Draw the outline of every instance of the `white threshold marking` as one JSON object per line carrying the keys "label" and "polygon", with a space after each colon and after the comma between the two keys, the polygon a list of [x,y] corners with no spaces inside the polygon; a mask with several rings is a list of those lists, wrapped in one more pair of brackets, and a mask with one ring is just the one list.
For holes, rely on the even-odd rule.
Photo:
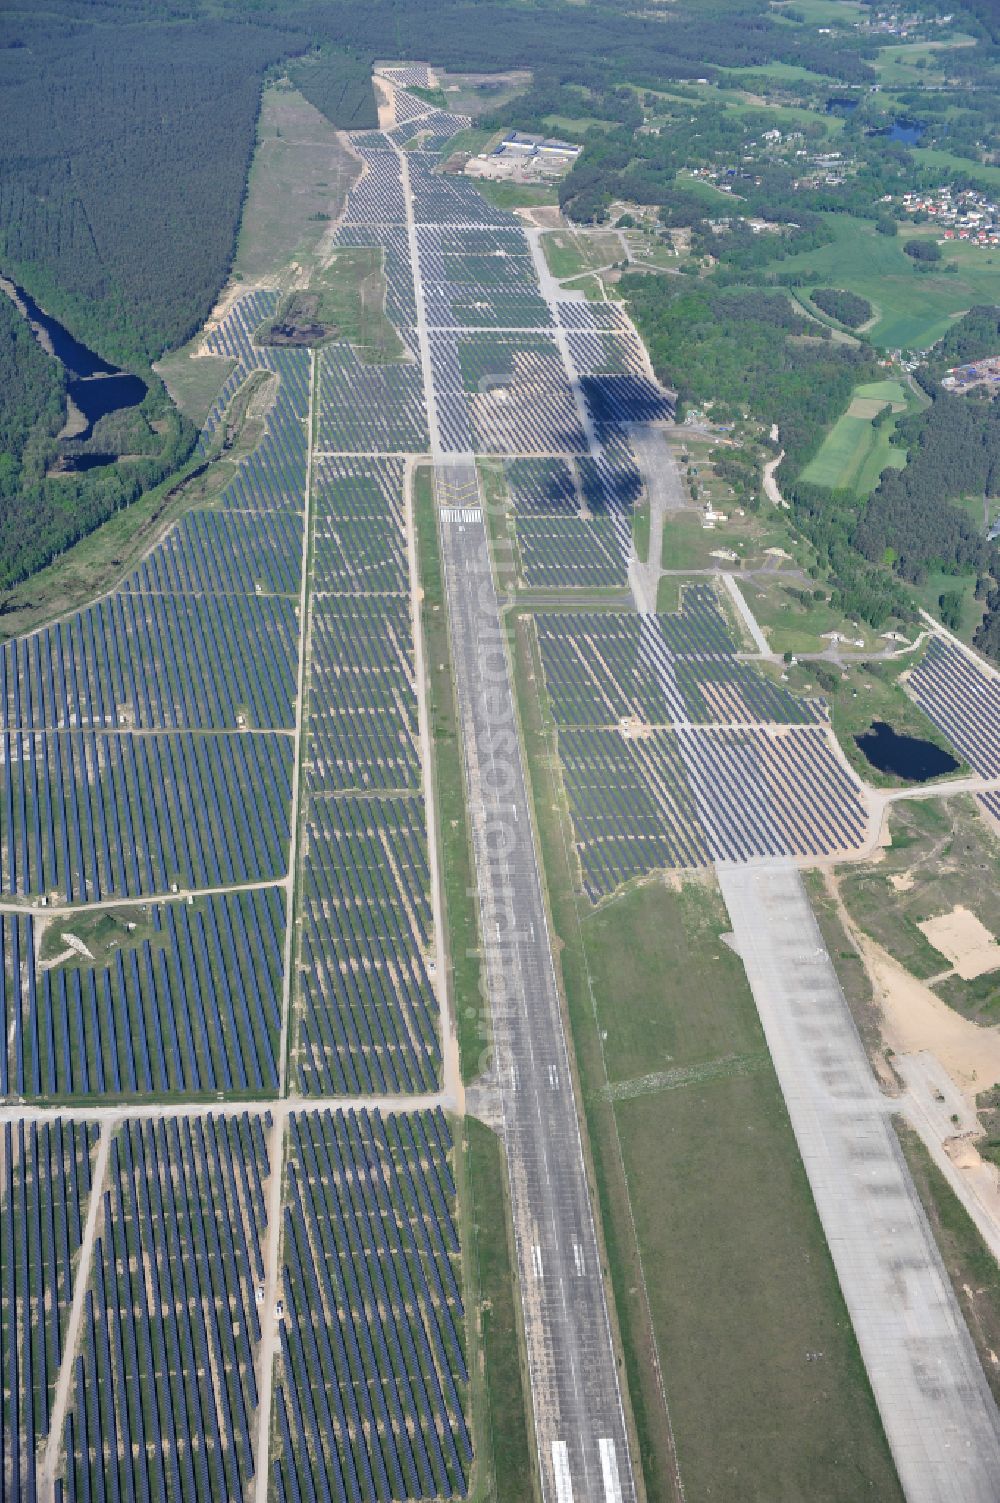
{"label": "white threshold marking", "polygon": [[562,1441],[553,1441],[551,1448],[557,1503],[573,1503],[573,1492],[569,1466],[568,1449],[566,1443]]}
{"label": "white threshold marking", "polygon": [[557,1090],[559,1087],[559,1079],[558,1070],[555,1065],[550,1065],[548,1070],[550,1088]]}
{"label": "white threshold marking", "polygon": [[598,1442],[602,1470],[605,1498],[605,1503],[622,1503],[623,1498],[617,1462],[616,1447],[613,1439],[601,1438]]}
{"label": "white threshold marking", "polygon": [[541,1249],[539,1245],[532,1245],[532,1263],[535,1276],[540,1280],[543,1276],[543,1269]]}
{"label": "white threshold marking", "polygon": [[585,1274],[585,1263],[582,1249],[579,1243],[574,1242],[573,1247],[575,1269],[578,1276],[583,1277]]}
{"label": "white threshold marking", "polygon": [[440,508],[441,519],[448,522],[476,523],[482,521],[482,511],[480,507],[457,507],[445,506]]}

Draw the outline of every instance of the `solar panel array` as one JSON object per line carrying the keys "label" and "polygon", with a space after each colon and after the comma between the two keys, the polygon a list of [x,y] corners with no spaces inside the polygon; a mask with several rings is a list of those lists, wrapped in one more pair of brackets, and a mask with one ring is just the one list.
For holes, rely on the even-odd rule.
{"label": "solar panel array", "polygon": [[284,1211],[284,1297],[287,1316],[280,1329],[281,1357],[274,1382],[278,1442],[272,1457],[273,1496],[280,1503],[323,1497],[364,1501],[464,1496],[473,1451],[460,1396],[467,1377],[463,1346],[454,1184],[448,1160],[453,1143],[441,1112],[383,1118],[376,1112],[325,1112],[291,1117],[287,1193]]}
{"label": "solar panel array", "polygon": [[208,1499],[242,1499],[254,1470],[253,1446],[258,1395],[255,1365],[261,1330],[257,1290],[264,1284],[262,1241],[266,1226],[263,1185],[269,1171],[266,1137],[270,1117],[248,1116],[127,1120],[111,1140],[108,1176],[99,1221],[72,1398],[65,1429],[66,1469],[64,1495],[67,1500],[118,1499],[126,1503],[202,1503]]}
{"label": "solar panel array", "polygon": [[742,724],[775,723],[809,723],[826,718],[821,702],[804,699],[735,656],[736,646],[709,587],[687,587],[679,613],[655,617],[613,612],[537,614],[536,623],[552,710],[561,725],[607,725],[631,716],[653,725],[683,721]]}
{"label": "solar panel array", "polygon": [[[71,952],[69,963],[44,967],[40,963],[40,937],[36,916],[1,916],[0,1015],[4,1042],[0,1049],[0,1094],[46,1099],[214,1095],[219,1091],[258,1098],[276,1091],[285,913],[284,894],[276,888],[216,894],[187,904],[167,903],[126,911],[138,934],[134,944],[115,937],[113,948],[90,958]],[[70,949],[62,938],[56,948]]]}
{"label": "solar panel array", "polygon": [[744,861],[771,856],[822,856],[862,845],[868,822],[856,779],[834,751],[823,702],[802,699],[736,656],[736,646],[710,586],[688,586],[677,614],[657,617],[611,612],[539,612],[535,621],[549,701],[559,730],[558,739],[585,892],[595,902],[632,878],[661,867],[696,867],[713,860]]}
{"label": "solar panel array", "polygon": [[[205,352],[233,362],[201,435],[202,452],[213,457],[234,397],[251,377],[262,436],[217,495],[181,517],[111,596],[0,651],[0,890],[27,905],[0,918],[0,1095],[44,1101],[120,1103],[121,1119],[104,1121],[104,1176],[86,1259],[76,1273],[98,1129],[67,1121],[6,1123],[0,1142],[0,1346],[3,1498],[32,1497],[73,1289],[83,1322],[70,1367],[56,1500],[246,1498],[256,1467],[258,1353],[264,1302],[271,1097],[279,1092],[293,740],[297,714],[306,484],[312,473],[311,625],[303,795],[301,921],[292,1076],[304,1092],[433,1091],[441,1070],[426,821],[418,745],[411,584],[402,456],[428,446],[399,158],[390,140],[371,132],[355,142],[366,167],[335,237],[340,244],[382,245],[389,316],[397,321],[408,358],[389,366],[365,366],[346,344],[312,355],[255,343],[280,304],[277,290],[237,296],[205,338]],[[276,1444],[273,1490],[313,1497],[301,1470],[325,1461],[318,1495],[377,1496],[449,1496],[465,1492],[473,1452],[463,1413],[465,1371],[449,1132],[440,1113],[382,1121],[323,1114],[292,1119],[282,1267],[287,1306],[275,1422],[300,1428],[295,1449]],[[542,319],[545,304],[491,264],[490,251],[458,225],[437,240],[453,283],[449,317]],[[372,1249],[361,1299],[316,1307],[331,1267],[305,1258],[313,1237]],[[412,158],[428,221],[467,214],[469,193],[434,179],[426,151]],[[318,1307],[325,1315],[314,1339],[340,1343],[348,1364],[305,1373],[298,1345]],[[112,940],[103,920],[41,909],[40,902],[121,903]],[[413,103],[409,123],[440,142],[462,122]],[[216,1096],[248,1102],[245,1114],[213,1115],[196,1104]],[[328,1413],[375,1415],[368,1432],[324,1423]],[[309,466],[309,418],[315,401],[320,455]],[[342,1163],[336,1183],[311,1172],[318,1161]],[[154,1114],[135,1107],[150,1096],[163,1103]],[[499,216],[482,205],[486,231]]]}
{"label": "solar panel array", "polygon": [[292,747],[289,738],[256,733],[206,735],[44,731],[0,734],[0,891],[11,896],[49,895],[71,903],[273,879],[286,871]]}
{"label": "solar panel array", "polygon": [[908,685],[918,704],[974,771],[984,777],[1000,777],[1000,679],[954,644],[933,636],[922,659],[909,675]]}
{"label": "solar panel array", "polygon": [[293,1060],[301,1090],[306,1094],[395,1093],[436,1089],[440,1069],[439,1012],[430,969],[433,946],[426,826],[418,736],[411,587],[403,502],[404,464],[395,457],[341,458],[319,461],[313,475],[313,503],[316,513],[310,641],[311,669],[305,744],[306,802],[303,847],[303,923]]}
{"label": "solar panel array", "polygon": [[74,1265],[80,1249],[91,1181],[91,1158],[97,1137],[97,1127],[56,1117],[43,1123],[21,1121],[0,1123],[0,1446],[0,1500],[4,1503],[20,1503],[38,1496],[37,1456],[49,1432],[53,1394],[61,1362],[72,1294]]}
{"label": "solar panel array", "polygon": [[[0,1136],[0,1341],[3,1498],[31,1497],[74,1286],[83,1324],[71,1367],[57,1500],[247,1498],[255,1473],[257,1432],[271,1434],[266,1482],[275,1502],[457,1497],[467,1492],[472,1458],[450,1130],[440,1112],[331,1111],[325,1097],[435,1092],[441,1068],[425,793],[419,743],[411,567],[404,498],[407,458],[429,447],[414,277],[419,269],[444,450],[492,454],[505,461],[524,583],[554,589],[622,587],[642,484],[627,425],[671,414],[620,307],[542,297],[524,227],[464,179],[439,173],[441,150],[466,121],[397,91],[395,129],[353,136],[362,170],[332,241],[381,248],[388,314],[406,350],[399,362],[369,365],[344,341],[310,352],[255,343],[281,302],[277,289],[238,295],[204,338],[205,353],[233,362],[201,435],[203,453],[214,454],[233,399],[252,378],[263,434],[216,497],[183,517],[107,599],[0,651],[0,890],[25,906],[0,918],[0,1095],[75,1104],[111,1097],[121,1109],[101,1130],[64,1120],[6,1123]],[[741,662],[710,592],[689,590],[676,617],[541,616],[539,634],[586,891],[595,899],[653,867],[843,848],[864,833],[856,785],[831,750],[824,714]],[[136,931],[91,953],[70,938],[45,899],[127,901]],[[278,1116],[274,1140],[287,1145],[285,1180],[272,1182],[271,1100],[283,1086],[282,1008],[291,1001],[287,1082],[314,1106]],[[297,716],[303,720],[295,931],[287,931],[289,818]],[[278,1334],[272,1414],[258,1415],[260,1338],[265,1318]],[[276,1270],[266,1257],[269,1188],[282,1208],[275,1308],[263,1308]],[[106,1164],[87,1260],[78,1260],[94,1164]],[[305,697],[299,705],[302,557],[308,557]],[[383,69],[391,85],[432,84],[424,66]],[[415,210],[407,224],[401,145]],[[214,1115],[206,1097],[234,1100]]]}
{"label": "solar panel array", "polygon": [[298,624],[293,603],[284,597],[247,595],[225,600],[214,594],[168,594],[162,597],[121,591],[29,637],[9,641],[0,648],[0,729],[140,728],[145,729],[235,729],[243,724],[272,730],[293,726]]}

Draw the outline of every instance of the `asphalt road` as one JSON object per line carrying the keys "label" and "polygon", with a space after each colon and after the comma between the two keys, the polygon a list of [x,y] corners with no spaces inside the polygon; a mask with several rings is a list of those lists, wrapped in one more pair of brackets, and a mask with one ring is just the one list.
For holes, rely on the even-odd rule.
{"label": "asphalt road", "polygon": [[492,1020],[495,1075],[501,1102],[543,1494],[547,1503],[633,1503],[635,1486],[627,1447],[616,1358],[611,1335],[516,724],[509,671],[474,464],[435,466],[440,528]]}
{"label": "asphalt road", "polygon": [[786,865],[718,869],[719,879],[835,1267],[908,1503],[996,1503],[1000,1495],[1000,1417],[898,1142],[890,1115],[899,1103],[881,1096],[797,871]]}

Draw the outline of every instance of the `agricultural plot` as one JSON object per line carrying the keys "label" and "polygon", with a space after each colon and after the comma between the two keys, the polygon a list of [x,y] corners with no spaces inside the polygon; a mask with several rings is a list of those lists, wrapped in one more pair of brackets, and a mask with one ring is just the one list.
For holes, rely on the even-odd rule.
{"label": "agricultural plot", "polygon": [[378,1113],[292,1114],[283,1236],[285,1319],[280,1326],[281,1356],[275,1379],[276,1444],[271,1463],[271,1496],[275,1503],[318,1497],[351,1498],[366,1503],[388,1498],[454,1497],[465,1494],[472,1449],[461,1398],[467,1377],[461,1330],[463,1310],[458,1280],[450,1133],[441,1112],[382,1118]]}
{"label": "agricultural plot", "polygon": [[297,1047],[299,1077],[304,1094],[400,1093],[436,1089],[440,1064],[437,1005],[428,970],[432,933],[423,802],[416,799],[341,799],[313,798],[306,831],[305,905],[300,982],[302,1001]]}
{"label": "agricultural plot", "polygon": [[319,405],[318,448],[334,452],[366,454],[425,452],[429,445],[420,368],[415,362],[380,365],[364,365],[348,345],[328,345],[321,353],[319,364]]}
{"label": "agricultural plot", "polygon": [[409,598],[404,596],[328,595],[317,604],[312,621],[312,689],[309,718],[308,782],[312,791],[363,790],[415,790],[419,784],[420,773],[417,743],[417,708]]}
{"label": "agricultural plot", "polygon": [[142,735],[60,731],[0,735],[0,892],[20,896],[50,894],[71,903],[144,894],[266,880],[283,875],[286,868],[292,748],[290,738],[259,733]]}
{"label": "agricultural plot", "polygon": [[298,621],[291,600],[273,596],[245,596],[224,600],[214,594],[154,596],[125,591],[106,598],[71,617],[26,638],[11,640],[0,649],[0,729],[130,728],[155,729],[291,728],[294,721],[295,673],[298,649]]}
{"label": "agricultural plot", "polygon": [[977,773],[984,777],[1000,777],[1000,679],[985,670],[975,659],[952,644],[932,637],[923,659],[909,675],[908,686],[918,705]]}
{"label": "agricultural plot", "polygon": [[313,502],[315,517],[313,536],[313,588],[315,593],[407,593],[410,585],[402,502],[403,462],[392,459],[334,459],[318,460],[313,477]]}
{"label": "agricultural plot", "polygon": [[868,495],[876,486],[883,470],[889,467],[900,468],[906,463],[906,449],[890,445],[895,423],[891,418],[878,428],[873,427],[872,419],[888,405],[894,414],[903,413],[914,398],[899,381],[884,380],[856,387],[846,412],[840,416],[823,441],[817,453],[802,472],[802,480],[834,489],[852,490],[859,498]]}
{"label": "agricultural plot", "polygon": [[65,919],[44,927],[38,916],[0,917],[0,1016],[5,1044],[0,1053],[0,1096],[39,1099],[130,1097],[226,1093],[259,1097],[275,1093],[285,925],[284,893],[274,887],[123,911],[111,910],[95,920]]}
{"label": "agricultural plot", "polygon": [[263,1285],[262,1241],[266,1224],[263,1183],[270,1171],[265,1139],[269,1117],[203,1117],[127,1121],[113,1138],[72,1397],[65,1433],[66,1467],[62,1496],[70,1503],[99,1498],[187,1503],[243,1498],[254,1471],[253,1438],[258,1395],[254,1364],[260,1335],[260,1306],[255,1292]]}
{"label": "agricultural plot", "polygon": [[97,1127],[56,1118],[47,1122],[6,1122],[0,1125],[0,1434],[0,1498],[3,1503],[19,1503],[37,1496],[37,1454],[49,1431],[53,1391],[62,1357],[66,1322],[71,1301],[74,1263],[80,1248],[87,1201],[91,1187],[91,1160],[97,1137]]}

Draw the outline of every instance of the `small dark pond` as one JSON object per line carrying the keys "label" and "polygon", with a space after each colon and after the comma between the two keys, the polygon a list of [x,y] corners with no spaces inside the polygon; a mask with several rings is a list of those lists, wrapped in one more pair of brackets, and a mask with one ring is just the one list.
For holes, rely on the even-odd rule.
{"label": "small dark pond", "polygon": [[917,144],[926,132],[926,126],[920,122],[904,118],[897,118],[891,125],[872,132],[872,134],[880,136],[909,145]]}
{"label": "small dark pond", "polygon": [[[20,287],[16,287],[17,296],[27,313],[29,322],[47,335],[52,351],[65,368],[67,376],[67,393],[89,423],[86,431],[76,435],[82,439],[89,437],[97,420],[112,412],[138,406],[146,396],[147,386],[141,378],[111,365],[73,337],[63,325],[49,315]],[[82,464],[78,458],[71,467],[76,469],[93,468],[93,464]],[[114,456],[101,456],[97,463],[113,463]]]}
{"label": "small dark pond", "polygon": [[924,782],[959,768],[959,762],[947,752],[929,740],[899,733],[884,721],[874,721],[868,731],[855,737],[856,744],[870,764],[881,772],[894,775],[915,782]]}
{"label": "small dark pond", "polygon": [[84,473],[91,470],[117,463],[120,456],[106,453],[86,453],[82,454],[65,454],[61,456],[59,463],[51,473]]}
{"label": "small dark pond", "polygon": [[855,97],[832,96],[827,99],[825,109],[827,114],[850,113],[858,107],[859,99]]}

